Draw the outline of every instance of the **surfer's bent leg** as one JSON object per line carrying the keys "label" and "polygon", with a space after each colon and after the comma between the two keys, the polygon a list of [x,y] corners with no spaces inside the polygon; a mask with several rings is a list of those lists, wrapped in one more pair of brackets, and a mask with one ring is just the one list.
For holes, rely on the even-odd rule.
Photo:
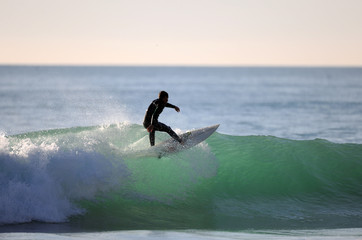
{"label": "surfer's bent leg", "polygon": [[155,129],[153,130],[149,133],[150,145],[153,146],[155,145]]}
{"label": "surfer's bent leg", "polygon": [[158,122],[158,123],[154,125],[154,130],[166,132],[174,139],[180,143],[182,142],[182,139],[168,126],[160,122]]}

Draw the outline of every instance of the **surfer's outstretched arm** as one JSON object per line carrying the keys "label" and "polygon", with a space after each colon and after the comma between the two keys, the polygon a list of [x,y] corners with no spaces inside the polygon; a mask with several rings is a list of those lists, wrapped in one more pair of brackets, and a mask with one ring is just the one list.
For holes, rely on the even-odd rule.
{"label": "surfer's outstretched arm", "polygon": [[176,110],[174,111],[180,112],[180,108],[176,106],[169,103],[168,102],[165,106],[169,108],[173,108]]}

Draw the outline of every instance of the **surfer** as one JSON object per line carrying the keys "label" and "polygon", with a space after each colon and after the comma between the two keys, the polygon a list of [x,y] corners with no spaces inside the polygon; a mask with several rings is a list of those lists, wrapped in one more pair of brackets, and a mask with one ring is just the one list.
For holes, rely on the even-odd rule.
{"label": "surfer", "polygon": [[180,113],[180,109],[176,106],[169,103],[168,102],[168,93],[162,90],[159,94],[159,98],[154,100],[149,106],[147,110],[145,115],[143,124],[149,133],[149,137],[151,146],[154,146],[155,142],[155,131],[159,131],[166,132],[173,138],[180,143],[182,143],[182,139],[168,126],[160,122],[158,122],[158,118],[159,116],[162,112],[165,107],[172,108],[176,109],[174,110]]}

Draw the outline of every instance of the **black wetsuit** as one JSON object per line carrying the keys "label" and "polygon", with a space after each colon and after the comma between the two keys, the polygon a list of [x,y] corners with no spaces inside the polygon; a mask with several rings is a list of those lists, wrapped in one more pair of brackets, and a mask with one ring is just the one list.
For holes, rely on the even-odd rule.
{"label": "black wetsuit", "polygon": [[158,118],[159,116],[162,112],[165,107],[171,108],[175,108],[177,107],[173,105],[168,103],[165,104],[161,99],[155,99],[150,105],[147,110],[145,115],[143,124],[145,128],[147,128],[151,125],[153,125],[153,129],[149,134],[150,142],[151,146],[154,146],[155,142],[155,131],[160,131],[167,132],[170,136],[176,140],[176,141],[181,142],[181,140],[177,134],[168,126],[160,122],[158,122]]}

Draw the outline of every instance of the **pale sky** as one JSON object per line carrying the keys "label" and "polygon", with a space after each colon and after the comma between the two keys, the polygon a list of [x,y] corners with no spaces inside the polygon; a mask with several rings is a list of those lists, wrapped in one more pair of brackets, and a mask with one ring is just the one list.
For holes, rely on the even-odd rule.
{"label": "pale sky", "polygon": [[23,64],[134,65],[220,65],[243,66],[362,66],[362,0],[0,0],[0,64]]}

